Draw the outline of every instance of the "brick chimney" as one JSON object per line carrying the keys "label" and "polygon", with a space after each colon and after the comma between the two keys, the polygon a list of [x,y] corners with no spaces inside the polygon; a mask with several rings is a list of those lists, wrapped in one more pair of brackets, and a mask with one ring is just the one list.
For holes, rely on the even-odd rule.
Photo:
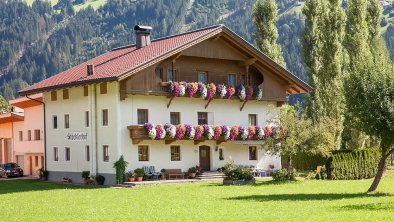
{"label": "brick chimney", "polygon": [[153,28],[149,26],[137,25],[134,28],[136,36],[136,45],[137,49],[142,48],[151,44],[150,35],[150,33],[152,29]]}

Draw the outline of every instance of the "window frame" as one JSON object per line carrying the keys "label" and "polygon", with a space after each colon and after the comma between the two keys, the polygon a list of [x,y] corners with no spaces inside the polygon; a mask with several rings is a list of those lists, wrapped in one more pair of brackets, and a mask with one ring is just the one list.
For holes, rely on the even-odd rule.
{"label": "window frame", "polygon": [[31,141],[32,139],[31,130],[28,130],[28,141]]}
{"label": "window frame", "polygon": [[86,162],[90,162],[90,146],[89,145],[85,145],[85,160]]}
{"label": "window frame", "polygon": [[[233,73],[229,73],[227,77],[227,82],[229,86],[231,86],[236,87],[237,85],[237,74]],[[230,81],[230,76],[233,76],[234,78],[234,84],[231,84]]]}
{"label": "window frame", "polygon": [[88,85],[84,85],[86,86],[83,86],[83,93],[84,97],[87,97],[89,94],[89,90]]}
{"label": "window frame", "polygon": [[68,114],[64,114],[64,127],[65,129],[69,129],[70,127],[70,115]]}
{"label": "window frame", "polygon": [[[168,82],[172,81],[172,82],[176,81],[176,76],[177,70],[175,69],[169,68],[171,69],[167,69],[166,77],[166,81]],[[172,79],[170,81],[169,76],[170,76],[169,73],[171,72]]]}
{"label": "window frame", "polygon": [[[197,112],[197,124],[199,125],[203,125],[208,124],[209,120],[208,122],[208,112]],[[201,114],[205,114],[205,117],[206,123],[200,123],[200,116]]]}
{"label": "window frame", "polygon": [[71,151],[70,147],[65,147],[65,161],[67,162],[71,161]]}
{"label": "window frame", "polygon": [[205,81],[200,83],[208,84],[206,83],[208,83],[208,72],[206,71],[197,71],[197,82],[200,82],[200,77],[199,79],[200,75],[201,74],[205,75],[204,76]]}
{"label": "window frame", "polygon": [[108,109],[102,109],[102,126],[108,126],[109,122],[109,113]]}
{"label": "window frame", "polygon": [[35,129],[34,132],[34,140],[41,140],[41,130],[39,129]]}
{"label": "window frame", "polygon": [[107,94],[108,90],[107,82],[104,82],[99,85],[100,89],[100,94]]}
{"label": "window frame", "polygon": [[[258,118],[257,114],[248,114],[248,118],[249,126],[258,126]],[[251,117],[255,118],[254,119],[254,122],[256,123],[252,124]]]}
{"label": "window frame", "polygon": [[[170,123],[173,125],[179,125],[181,122],[180,112],[170,112]],[[172,116],[173,117],[174,114],[177,119],[177,123],[176,123],[171,120],[173,120]]]}
{"label": "window frame", "polygon": [[53,155],[53,161],[58,162],[59,160],[59,152],[58,147],[53,147],[53,153],[54,157]]}
{"label": "window frame", "polygon": [[[178,162],[182,161],[182,155],[181,146],[179,145],[171,145],[170,148],[170,158],[171,162]],[[174,153],[176,152],[173,153],[173,147],[174,148],[178,148],[178,153]],[[178,155],[173,156],[173,154],[177,154]]]}
{"label": "window frame", "polygon": [[158,79],[159,78],[162,82],[164,78],[163,77],[163,68],[161,67],[156,67],[155,70],[155,75]]}
{"label": "window frame", "polygon": [[[137,123],[138,125],[142,125],[148,122],[149,122],[149,110],[147,109],[137,109]],[[146,115],[144,118],[146,117],[146,121],[140,122],[140,111],[143,111],[147,113],[143,115]]]}
{"label": "window frame", "polygon": [[23,131],[19,131],[19,141],[23,141]]}
{"label": "window frame", "polygon": [[51,91],[51,101],[57,101],[57,91],[55,90],[53,91]]}
{"label": "window frame", "polygon": [[89,111],[86,111],[84,112],[85,116],[85,127],[89,127],[90,125],[90,118]]}
{"label": "window frame", "polygon": [[38,167],[39,165],[38,160],[39,162],[39,156],[35,156],[35,167]]}
{"label": "window frame", "polygon": [[[138,161],[141,162],[149,162],[150,156],[150,149],[149,145],[138,145]],[[147,150],[147,154],[141,154],[140,151],[141,148],[146,148]],[[143,157],[140,155],[146,155],[146,159],[142,159],[141,157]]]}
{"label": "window frame", "polygon": [[[58,129],[58,116],[56,115],[52,115],[52,128],[54,129]],[[56,118],[56,122],[55,120]]]}
{"label": "window frame", "polygon": [[102,152],[103,156],[103,162],[109,162],[109,145],[104,145],[102,146],[103,150],[103,154]]}
{"label": "window frame", "polygon": [[240,74],[240,84],[244,86],[247,86],[248,84],[248,80],[246,75],[244,74]]}
{"label": "window frame", "polygon": [[224,159],[224,149],[223,148],[219,148],[218,151],[218,157],[219,161],[224,161],[225,157]]}
{"label": "window frame", "polygon": [[69,90],[67,89],[63,89],[63,100],[68,100],[69,98]]}
{"label": "window frame", "polygon": [[[249,160],[254,160],[252,161],[258,160],[258,151],[257,146],[248,146]],[[250,154],[252,154],[252,148],[255,148],[254,153],[254,159],[253,156]]]}

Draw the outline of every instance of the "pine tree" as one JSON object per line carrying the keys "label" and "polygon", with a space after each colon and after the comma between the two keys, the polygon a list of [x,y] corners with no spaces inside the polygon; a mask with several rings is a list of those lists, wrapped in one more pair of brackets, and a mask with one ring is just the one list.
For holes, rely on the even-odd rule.
{"label": "pine tree", "polygon": [[6,101],[2,95],[0,95],[0,114],[7,113],[11,111],[11,108],[7,101]]}
{"label": "pine tree", "polygon": [[255,25],[255,29],[253,33],[253,36],[259,49],[269,57],[281,65],[286,66],[280,46],[277,42],[278,38],[278,31],[276,26],[277,16],[277,6],[274,0],[257,0],[254,5],[253,9],[252,18]]}

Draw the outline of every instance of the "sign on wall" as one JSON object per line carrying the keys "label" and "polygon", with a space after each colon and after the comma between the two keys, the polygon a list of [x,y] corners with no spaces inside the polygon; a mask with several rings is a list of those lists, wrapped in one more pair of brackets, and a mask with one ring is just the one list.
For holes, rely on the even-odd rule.
{"label": "sign on wall", "polygon": [[67,132],[66,138],[67,140],[72,141],[88,141],[88,133],[86,132],[69,132],[68,134]]}

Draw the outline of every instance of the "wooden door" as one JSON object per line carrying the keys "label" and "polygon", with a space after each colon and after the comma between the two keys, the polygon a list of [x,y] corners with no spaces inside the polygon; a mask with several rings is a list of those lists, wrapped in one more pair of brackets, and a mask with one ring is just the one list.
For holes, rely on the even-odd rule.
{"label": "wooden door", "polygon": [[205,171],[210,171],[210,147],[208,146],[200,146],[199,149],[199,158],[200,168]]}

